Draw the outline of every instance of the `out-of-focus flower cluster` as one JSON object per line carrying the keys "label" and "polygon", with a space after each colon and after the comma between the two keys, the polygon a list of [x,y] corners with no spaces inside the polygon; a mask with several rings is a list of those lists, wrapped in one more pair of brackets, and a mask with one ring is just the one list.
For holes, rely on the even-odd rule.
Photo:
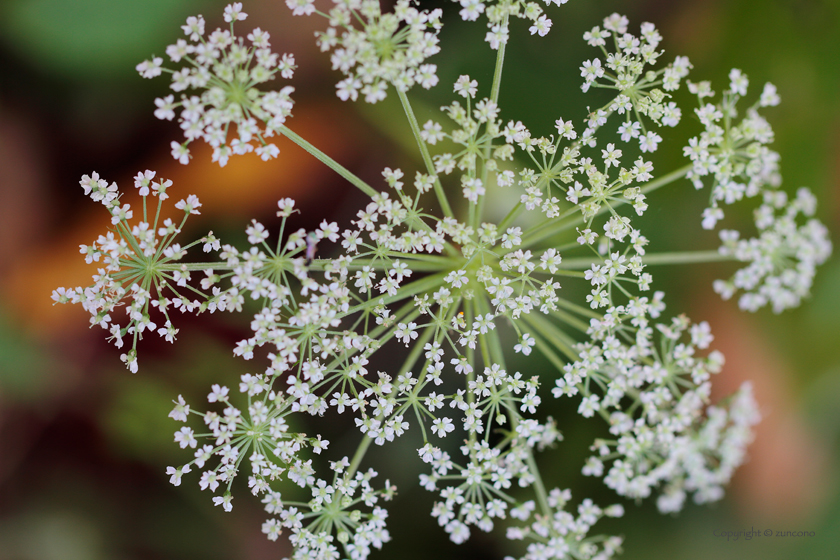
{"label": "out-of-focus flower cluster", "polygon": [[[752,440],[751,428],[760,418],[747,382],[733,398],[729,407],[708,406],[711,375],[719,372],[723,364],[723,355],[715,350],[706,357],[699,357],[696,351],[707,349],[713,340],[708,323],[690,324],[685,316],[676,317],[670,324],[656,324],[662,343],[654,344],[649,318],[659,316],[659,309],[642,298],[628,306],[607,311],[616,320],[608,322],[593,320],[589,332],[593,341],[576,346],[580,359],[564,367],[564,377],[557,380],[553,393],[557,397],[582,395],[578,412],[586,418],[599,414],[608,422],[615,440],[596,440],[592,447],[596,454],[589,458],[582,472],[591,476],[603,476],[606,484],[621,495],[646,499],[659,484],[666,484],[657,501],[660,511],[669,512],[681,510],[687,492],[693,492],[695,501],[701,503],[719,500],[736,467],[743,462],[746,447]],[[635,344],[627,344],[621,341],[633,332],[635,326]],[[681,341],[686,333],[690,335],[690,341]],[[607,461],[612,464],[604,476]]]}
{"label": "out-of-focus flower cluster", "polygon": [[[817,266],[823,264],[831,254],[832,247],[827,228],[820,222],[812,217],[816,209],[816,199],[808,189],[801,188],[794,199],[789,201],[786,192],[768,190],[763,193],[764,202],[754,213],[758,237],[741,240],[738,230],[721,230],[720,236],[723,243],[719,250],[722,255],[731,256],[749,265],[741,269],[728,281],[719,280],[714,283],[714,289],[727,300],[739,290],[743,292],[738,303],[742,309],[754,311],[769,304],[776,313],[799,305],[802,299],[809,294]],[[803,224],[797,222],[800,217],[809,219]]]}
{"label": "out-of-focus flower cluster", "polygon": [[[737,103],[747,92],[749,80],[740,69],[730,71],[730,85],[717,105],[703,101],[714,96],[710,82],[689,85],[689,89],[697,96],[700,106],[694,111],[705,129],[699,136],[691,139],[683,152],[693,161],[689,176],[698,190],[704,187],[703,177],[711,177],[710,206],[703,211],[702,227],[713,230],[724,215],[722,205],[730,205],[742,200],[761,196],[763,203],[754,213],[758,238],[742,239],[740,232],[728,229],[720,231],[721,241],[720,253],[751,264],[738,271],[729,281],[717,280],[713,288],[727,300],[740,290],[744,292],[738,302],[742,309],[754,311],[769,304],[776,313],[800,304],[801,299],[809,293],[817,266],[825,262],[833,250],[826,227],[812,217],[816,210],[816,198],[805,188],[800,189],[792,200],[780,188],[779,154],[766,147],[775,139],[770,123],[758,113],[758,109],[778,105],[781,100],[774,85],[766,83],[758,99],[737,124]],[[799,216],[810,218],[803,226],[796,222]]]}

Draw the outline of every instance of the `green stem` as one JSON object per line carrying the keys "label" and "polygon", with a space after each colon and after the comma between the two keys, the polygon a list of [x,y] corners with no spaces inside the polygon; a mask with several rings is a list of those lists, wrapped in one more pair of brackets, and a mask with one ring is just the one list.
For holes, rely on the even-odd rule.
{"label": "green stem", "polygon": [[[374,197],[379,193],[369,185],[311,144],[285,126],[281,126],[280,132],[312,155],[369,196]],[[432,231],[432,228],[418,216],[409,215],[408,223],[413,227],[427,231]],[[439,195],[443,195],[442,187],[436,177],[436,191]],[[446,243],[446,251],[451,254],[456,253],[450,243]],[[425,145],[421,143],[421,148],[425,148]],[[413,124],[416,126],[416,119]],[[448,215],[451,216],[451,209]],[[418,136],[418,141],[422,140]],[[448,209],[448,204],[444,209]]]}
{"label": "green stem", "polygon": [[[498,101],[503,67],[505,55],[506,43],[501,43],[497,53],[490,99],[493,103],[498,105]],[[492,147],[492,140],[488,139],[487,145],[485,147],[483,157],[484,163],[482,171],[482,186],[487,187],[488,172],[486,164],[490,156],[490,152]],[[482,218],[486,195],[479,198],[471,224],[473,227],[477,227]],[[507,24],[507,16],[505,16],[502,26]],[[500,228],[499,231],[505,231]]]}
{"label": "green stem", "polygon": [[643,257],[644,265],[679,264],[684,264],[714,262],[737,260],[734,256],[728,255],[723,255],[717,250],[711,251],[679,252],[669,252],[649,254]]}
{"label": "green stem", "polygon": [[285,136],[312,155],[369,196],[373,197],[377,195],[377,191],[307,141],[284,125],[280,128],[280,132]]}
{"label": "green stem", "polygon": [[373,440],[369,436],[365,435],[359,445],[352,459],[347,473],[348,479],[353,477]]}
{"label": "green stem", "polygon": [[[531,447],[526,446],[526,462],[530,471],[534,478],[533,485],[540,508],[544,515],[550,516],[552,511],[548,503],[548,496],[537,464]],[[480,338],[489,348],[492,360],[506,370],[502,343],[498,330],[494,328]],[[515,406],[508,409],[513,434],[515,432],[521,418]],[[477,311],[484,314],[490,309],[484,297],[478,297],[476,303]]]}
{"label": "green stem", "polygon": [[163,271],[172,271],[181,270],[185,266],[187,271],[201,271],[211,269],[215,271],[233,270],[235,267],[231,266],[224,262],[220,261],[218,262],[181,263],[171,263],[160,265],[159,269]]}
{"label": "green stem", "polygon": [[588,307],[575,304],[568,300],[560,297],[557,302],[558,307],[562,307],[573,312],[590,318],[594,318],[600,320],[604,317],[600,314]]}
{"label": "green stem", "polygon": [[[693,164],[689,164],[650,182],[641,188],[641,193],[646,194],[678,180],[686,176],[693,168]],[[623,201],[622,203],[630,202],[628,201]]]}
{"label": "green stem", "polygon": [[[644,265],[660,265],[683,264],[718,262],[736,260],[732,255],[723,255],[716,251],[689,251],[685,252],[668,252],[649,254],[642,257]],[[577,269],[584,269],[588,268],[593,264],[600,264],[603,260],[596,257],[588,258],[581,258],[565,259],[561,262],[564,268]]]}
{"label": "green stem", "polygon": [[578,360],[578,353],[574,350],[575,340],[551,322],[536,314],[532,313],[525,316],[525,322],[550,344],[572,360]]}
{"label": "green stem", "polygon": [[501,222],[499,223],[497,231],[504,234],[508,227],[518,215],[522,212],[525,207],[521,202],[517,202],[517,203],[509,212]]}
{"label": "green stem", "polygon": [[[526,462],[530,470],[534,477],[534,486],[537,500],[544,515],[551,516],[552,510],[548,502],[547,493],[537,464],[534,455],[533,448],[527,447]],[[518,424],[518,414],[514,414],[512,422],[514,432]]]}
{"label": "green stem", "polygon": [[[497,104],[500,90],[500,86],[505,55],[506,43],[501,43],[497,52],[496,63],[494,71],[493,83],[491,89],[491,101]],[[502,25],[507,25],[507,15],[506,15]]]}
{"label": "green stem", "polygon": [[405,92],[398,90],[398,94],[419,148],[428,172],[435,179],[434,190],[442,210],[446,217],[455,217],[444,192],[427,147],[420,134],[420,129],[418,123]]}
{"label": "green stem", "polygon": [[[435,261],[422,259],[406,259],[410,269],[415,272],[437,272],[445,270],[450,270],[456,267],[459,263],[455,261],[443,259]],[[387,270],[393,267],[393,263],[382,259],[372,259],[364,258],[362,259],[356,259],[346,267],[350,270],[358,270],[368,266],[376,270]],[[313,263],[309,268],[311,270],[322,270],[326,265]]]}

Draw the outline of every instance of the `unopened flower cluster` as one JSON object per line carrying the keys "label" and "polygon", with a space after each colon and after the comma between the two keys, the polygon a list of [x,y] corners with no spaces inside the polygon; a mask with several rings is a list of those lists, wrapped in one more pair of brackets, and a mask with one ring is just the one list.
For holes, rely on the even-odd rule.
{"label": "unopened flower cluster", "polygon": [[[194,456],[166,472],[175,486],[191,477],[225,511],[233,510],[232,482],[241,476],[269,514],[261,528],[269,539],[289,538],[295,559],[364,558],[390,541],[387,506],[397,489],[364,462],[369,445],[386,446],[411,430],[424,440],[415,457],[424,470],[418,482],[436,497],[430,514],[454,543],[465,543],[475,531],[494,531],[522,544],[522,559],[609,558],[621,551],[622,539],[591,532],[598,519],[623,515],[621,503],[601,507],[588,498],[573,502],[571,490],[545,487],[535,456],[563,443],[560,428],[546,411],[548,398],[572,401],[582,418],[603,421],[610,438],[596,438],[581,471],[602,480],[622,498],[655,498],[661,512],[679,512],[688,497],[699,503],[717,500],[744,457],[759,416],[749,382],[724,402],[711,403],[711,380],[725,365],[708,324],[665,314],[665,299],[647,265],[657,233],[640,229],[652,192],[667,185],[702,188],[711,177],[710,207],[698,218],[709,229],[723,218],[721,206],[758,197],[755,239],[723,229],[720,257],[750,263],[713,287],[726,298],[741,290],[741,308],[785,310],[807,296],[815,270],[832,252],[826,230],[814,217],[817,202],[806,188],[789,198],[779,186],[778,155],[768,149],[773,131],[757,109],[779,104],[771,84],[737,125],[735,104],[747,92],[748,78],[736,69],[720,104],[707,103],[711,84],[686,82],[701,103],[695,113],[704,128],[684,149],[689,164],[677,173],[657,173],[652,158],[663,140],[657,129],[679,125],[683,111],[670,96],[684,84],[692,65],[683,56],[662,67],[661,35],[649,22],[634,36],[625,17],[613,13],[583,37],[604,56],[583,62],[581,88],[610,91],[611,100],[581,116],[545,115],[550,137],[535,135],[520,121],[501,119],[498,93],[511,16],[530,19],[532,35],[545,35],[552,23],[537,3],[459,0],[461,17],[470,22],[486,16],[498,62],[492,85],[461,75],[452,86],[452,102],[420,126],[405,94],[413,86],[438,86],[437,67],[426,60],[438,53],[441,12],[420,10],[406,0],[384,13],[374,0],[336,0],[325,13],[311,0],[286,0],[292,14],[325,16],[329,27],[315,38],[342,76],[336,91],[341,100],[378,102],[394,87],[402,101],[425,167],[421,170],[383,169],[381,184],[370,186],[288,129],[291,86],[273,92],[255,89],[278,73],[290,79],[295,59],[268,51],[268,35],[256,28],[243,39],[233,34],[233,23],[247,18],[238,2],[227,7],[224,16],[232,29],[205,34],[202,16],[188,18],[183,38],[166,51],[172,61],[189,63],[171,76],[174,91],[197,90],[195,96],[157,100],[157,117],[171,119],[177,106],[187,141],[174,147],[176,157],[187,163],[186,143],[200,137],[214,147],[213,159],[223,165],[231,154],[277,155],[265,138],[277,133],[295,141],[370,197],[346,225],[323,220],[315,231],[287,231],[295,201],[283,197],[276,206],[281,236],[272,240],[268,225],[253,220],[246,228],[247,247],[225,244],[211,233],[183,246],[174,239],[200,204],[193,195],[174,205],[183,215],[173,221],[159,205],[153,218],[146,211],[149,194],[162,202],[175,187],[148,170],[134,180],[143,201],[142,212],[120,202],[120,189],[94,174],[81,181],[84,192],[111,212],[113,229],[80,250],[98,269],[91,286],[55,290],[55,301],[81,303],[119,349],[132,338],[123,360],[132,373],[138,370],[137,342],[149,331],[174,341],[173,313],[241,311],[246,301],[256,302],[250,333],[231,350],[249,364],[259,355],[269,366],[255,366],[211,387],[203,413],[179,395],[170,416],[181,424],[173,440]],[[332,457],[329,440],[301,432],[299,415],[318,417],[328,413],[346,419],[346,437],[361,441],[352,457]],[[484,202],[500,189],[515,190],[517,202],[498,223],[484,221]],[[553,367],[536,375],[517,370],[535,352],[543,355]],[[137,68],[148,78],[163,72],[162,61],[154,57]],[[197,245],[210,255],[210,263],[187,260],[187,251]],[[586,288],[580,301],[564,295],[573,284]]]}

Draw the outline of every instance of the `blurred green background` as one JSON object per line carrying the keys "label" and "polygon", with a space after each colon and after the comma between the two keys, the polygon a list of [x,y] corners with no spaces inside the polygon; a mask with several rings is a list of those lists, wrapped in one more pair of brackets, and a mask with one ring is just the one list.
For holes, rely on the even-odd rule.
{"label": "blurred green background", "polygon": [[[178,393],[198,404],[212,383],[228,382],[248,369],[230,353],[233,342],[247,335],[248,323],[243,317],[183,318],[175,347],[148,340],[141,349],[141,374],[127,374],[99,329],[88,330],[81,310],[51,307],[48,294],[59,285],[85,285],[90,274],[76,250],[102,232],[107,220],[81,196],[79,177],[94,170],[123,185],[147,167],[174,180],[179,193],[197,193],[206,207],[190,227],[237,238],[251,217],[271,222],[273,202],[286,195],[297,198],[303,211],[294,227],[312,227],[324,217],[346,223],[363,201],[293,146],[283,145],[280,160],[269,165],[242,157],[221,171],[200,152],[187,170],[170,160],[168,145],[179,136],[178,126],[153,119],[153,98],[165,94],[166,82],[139,79],[133,66],[175,40],[186,15],[204,13],[210,27],[220,24],[223,2],[204,0],[6,0],[0,4],[0,382],[0,560],[213,559],[261,560],[289,555],[285,544],[268,542],[260,533],[260,505],[241,488],[232,514],[224,514],[189,480],[179,488],[169,486],[164,468],[185,458],[171,439],[176,426],[166,415]],[[659,270],[656,287],[669,293],[669,310],[710,322],[728,366],[717,380],[720,396],[752,378],[764,417],[748,464],[737,474],[725,501],[706,507],[690,505],[677,516],[660,516],[650,504],[626,503],[627,517],[602,528],[626,536],[625,558],[836,559],[840,541],[840,265],[834,258],[819,271],[811,300],[794,312],[744,314],[711,293],[711,280],[732,273],[731,266]],[[820,198],[819,214],[837,242],[840,220],[840,2],[825,0],[574,0],[550,13],[555,25],[547,38],[528,37],[525,23],[515,23],[501,93],[502,117],[520,119],[536,134],[550,134],[554,118],[579,119],[602,99],[581,95],[577,67],[594,53],[580,36],[614,10],[630,16],[632,30],[643,21],[654,21],[664,37],[665,60],[686,54],[694,64],[692,80],[710,79],[719,92],[731,67],[749,74],[754,95],[765,81],[776,83],[784,103],[765,112],[775,130],[787,190],[809,185]],[[246,27],[259,25],[270,32],[275,50],[297,54],[296,111],[290,125],[369,182],[378,184],[383,166],[417,169],[413,154],[399,148],[412,140],[393,97],[376,107],[342,104],[332,94],[337,77],[314,45],[315,19],[292,19],[282,0],[245,1]],[[374,558],[496,558],[517,552],[501,540],[478,534],[465,546],[453,546],[428,515],[434,496],[415,487],[419,468],[409,440],[371,454],[370,464],[401,487],[389,526],[396,540]],[[455,5],[448,2],[438,66],[442,84],[430,92],[411,92],[422,123],[424,109],[450,102],[450,85],[459,74],[468,73],[486,87],[492,75],[493,57],[483,40],[484,25],[459,22]],[[715,247],[715,236],[698,228],[704,193],[696,193],[686,181],[652,199],[650,218],[657,249]],[[578,498],[591,495],[604,505],[616,501],[600,482],[580,477],[579,470],[590,433],[554,402],[567,441],[540,457],[550,484],[570,487]],[[679,145],[695,131],[686,123],[666,139],[654,162],[659,172],[682,165]],[[814,531],[817,536],[725,541],[712,532],[754,529]],[[358,434],[337,430],[332,450],[353,448]],[[747,222],[748,211],[730,218]]]}

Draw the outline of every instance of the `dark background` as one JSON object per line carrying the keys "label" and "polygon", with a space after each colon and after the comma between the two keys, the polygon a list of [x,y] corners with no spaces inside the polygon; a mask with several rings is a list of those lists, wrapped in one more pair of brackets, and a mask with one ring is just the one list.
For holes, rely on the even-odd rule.
{"label": "dark background", "polygon": [[[262,509],[240,487],[232,514],[225,514],[198,491],[195,475],[178,488],[170,486],[163,470],[186,456],[171,440],[176,424],[166,417],[178,393],[199,404],[213,382],[229,383],[250,366],[232,357],[231,345],[248,334],[246,316],[181,317],[179,341],[173,346],[148,340],[141,346],[141,373],[128,374],[98,328],[89,331],[82,309],[52,306],[49,295],[56,286],[87,285],[91,273],[76,249],[105,231],[107,216],[81,194],[79,177],[94,171],[128,189],[136,172],[149,168],[174,181],[179,197],[196,192],[205,205],[184,237],[213,230],[225,239],[241,239],[251,217],[271,224],[277,198],[294,196],[302,210],[293,227],[313,227],[325,217],[344,225],[364,201],[349,187],[292,144],[281,143],[281,158],[267,165],[252,157],[236,157],[221,171],[199,147],[190,166],[182,167],[169,157],[169,142],[180,137],[178,126],[153,119],[153,97],[166,95],[166,80],[141,80],[133,66],[177,39],[185,16],[204,13],[210,29],[221,23],[222,2],[203,0],[5,0],[0,6],[0,450],[0,560],[212,559],[258,560],[288,556],[286,544],[268,542],[260,532]],[[660,516],[650,504],[626,503],[627,517],[603,528],[626,536],[626,559],[835,558],[840,542],[838,479],[840,415],[840,265],[835,258],[819,270],[811,300],[792,312],[744,314],[711,292],[711,280],[733,273],[731,265],[658,270],[656,287],[669,293],[669,310],[709,321],[728,363],[716,382],[719,397],[752,378],[764,417],[748,464],[739,471],[724,501],[704,508],[690,504],[678,516]],[[766,80],[777,84],[783,104],[764,112],[775,129],[787,190],[809,185],[820,198],[819,215],[838,240],[840,123],[840,2],[814,0],[574,0],[549,12],[555,24],[547,38],[528,37],[525,22],[514,22],[500,99],[504,118],[522,119],[536,134],[551,134],[555,118],[580,120],[587,105],[598,106],[602,99],[580,94],[578,65],[595,54],[580,36],[614,10],[630,16],[632,31],[643,21],[654,21],[664,37],[665,60],[687,54],[695,66],[691,80],[711,79],[717,92],[726,87],[729,68],[738,67],[750,76],[752,96]],[[383,166],[417,169],[412,138],[393,94],[379,106],[341,103],[332,93],[339,78],[313,44],[319,19],[293,18],[281,0],[253,0],[243,6],[250,16],[239,29],[261,26],[271,32],[275,51],[295,53],[299,68],[294,79],[296,107],[290,126],[372,184],[379,184]],[[373,558],[495,558],[518,552],[502,540],[475,534],[466,546],[453,546],[428,515],[434,496],[415,487],[419,469],[410,439],[372,454],[369,461],[401,488],[388,524],[396,540]],[[494,58],[483,40],[484,24],[462,24],[452,3],[442,34],[443,54],[436,57],[442,84],[430,92],[411,91],[421,123],[426,109],[450,102],[450,85],[459,74],[468,73],[488,89]],[[714,248],[716,237],[698,227],[704,196],[682,181],[651,199],[650,221],[656,250]],[[552,402],[567,440],[540,458],[548,484],[571,488],[578,499],[591,495],[604,505],[617,500],[600,483],[578,475],[590,435],[569,411]],[[679,147],[696,130],[687,121],[667,136],[654,162],[659,174],[682,165]],[[725,541],[712,532],[754,529],[814,531],[817,536]],[[333,446],[352,449],[359,435],[352,431]],[[747,223],[749,210],[727,216],[733,226]]]}

